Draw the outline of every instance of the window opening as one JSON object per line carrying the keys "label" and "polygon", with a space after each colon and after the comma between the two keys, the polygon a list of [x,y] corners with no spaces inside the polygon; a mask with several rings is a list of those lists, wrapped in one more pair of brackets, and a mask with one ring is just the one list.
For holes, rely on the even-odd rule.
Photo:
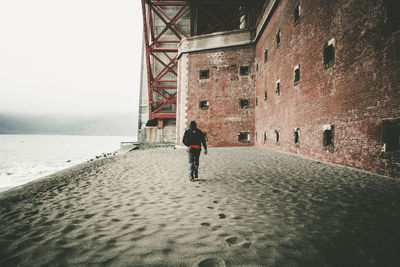
{"label": "window opening", "polygon": [[239,132],[238,137],[238,141],[241,142],[248,142],[250,141],[250,137],[248,132]]}
{"label": "window opening", "polygon": [[294,144],[298,147],[300,145],[299,134],[300,134],[299,131],[300,131],[299,128],[295,128],[294,133]]}
{"label": "window opening", "polygon": [[244,76],[249,74],[249,67],[247,66],[240,66],[240,75]]}
{"label": "window opening", "polygon": [[329,40],[324,46],[323,59],[324,57],[324,64],[325,68],[328,68],[334,64],[335,58],[335,44],[334,39]]}
{"label": "window opening", "polygon": [[258,96],[256,96],[256,106],[258,106]]}
{"label": "window opening", "polygon": [[324,125],[323,130],[323,142],[324,150],[328,151],[332,153],[334,152],[334,125]]}
{"label": "window opening", "polygon": [[263,141],[265,145],[266,143],[267,135],[265,130],[263,137]]}
{"label": "window opening", "polygon": [[267,91],[265,91],[264,94],[264,100],[267,101]]}
{"label": "window opening", "polygon": [[276,91],[277,95],[280,95],[280,81],[279,79],[276,83]]}
{"label": "window opening", "polygon": [[199,103],[199,108],[203,110],[207,110],[209,107],[209,102],[205,100],[201,101]]}
{"label": "window opening", "polygon": [[240,99],[239,104],[241,109],[245,109],[249,108],[249,100],[247,99]]}
{"label": "window opening", "polygon": [[280,135],[278,130],[275,130],[275,134],[276,140],[275,139],[276,145],[279,145],[280,141]]}
{"label": "window opening", "polygon": [[299,23],[300,21],[300,4],[299,4],[295,7],[294,14],[294,23],[295,25]]}
{"label": "window opening", "polygon": [[300,79],[300,65],[297,65],[294,69],[294,85],[297,85]]}
{"label": "window opening", "polygon": [[384,120],[382,124],[383,132],[383,137],[382,135],[383,143],[383,149],[381,149],[385,152],[389,152],[400,151],[400,117],[399,119],[389,120]]}
{"label": "window opening", "polygon": [[279,29],[276,35],[276,39],[277,47],[279,47],[281,39],[281,32]]}
{"label": "window opening", "polygon": [[268,59],[268,50],[266,47],[264,55],[264,61],[266,62]]}
{"label": "window opening", "polygon": [[200,79],[209,79],[209,69],[204,69],[206,70],[200,70]]}

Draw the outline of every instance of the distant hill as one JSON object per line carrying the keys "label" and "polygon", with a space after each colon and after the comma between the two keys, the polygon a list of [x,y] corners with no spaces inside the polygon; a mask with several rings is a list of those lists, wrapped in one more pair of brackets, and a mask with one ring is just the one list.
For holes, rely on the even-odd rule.
{"label": "distant hill", "polygon": [[12,114],[0,113],[0,134],[54,134],[77,135],[110,135],[133,136],[137,135],[137,114],[129,115],[124,114],[120,115],[111,114],[91,116],[65,115],[40,115],[18,114]]}

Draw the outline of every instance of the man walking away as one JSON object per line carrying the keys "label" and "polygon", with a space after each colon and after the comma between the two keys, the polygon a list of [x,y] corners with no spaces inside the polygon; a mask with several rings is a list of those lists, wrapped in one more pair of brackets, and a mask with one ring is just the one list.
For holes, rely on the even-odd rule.
{"label": "man walking away", "polygon": [[194,178],[198,178],[199,159],[201,151],[201,144],[203,144],[204,150],[204,154],[207,155],[207,149],[206,142],[204,138],[204,135],[201,130],[197,129],[197,125],[195,121],[191,121],[189,125],[189,129],[185,131],[182,143],[188,147],[187,149],[189,161],[189,180],[194,182]]}

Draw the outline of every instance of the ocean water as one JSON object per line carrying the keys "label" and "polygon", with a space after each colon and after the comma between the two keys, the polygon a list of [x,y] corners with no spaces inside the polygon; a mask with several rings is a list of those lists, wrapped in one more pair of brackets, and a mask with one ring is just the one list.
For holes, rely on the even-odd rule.
{"label": "ocean water", "polygon": [[120,142],[129,142],[138,140],[133,136],[84,136],[52,135],[0,135],[0,192],[26,183],[91,159],[103,153],[110,153],[120,149]]}

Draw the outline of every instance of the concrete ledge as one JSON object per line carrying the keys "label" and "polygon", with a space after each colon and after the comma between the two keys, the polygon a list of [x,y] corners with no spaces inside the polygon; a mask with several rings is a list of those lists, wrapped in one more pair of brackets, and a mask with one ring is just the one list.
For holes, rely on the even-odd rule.
{"label": "concrete ledge", "polygon": [[252,32],[249,30],[233,30],[235,31],[220,32],[197,36],[182,39],[178,47],[178,54],[177,58],[179,58],[182,54],[200,51],[215,49],[237,46],[252,44]]}
{"label": "concrete ledge", "polygon": [[266,24],[268,23],[272,15],[275,8],[279,2],[279,0],[269,0],[271,1],[266,1],[266,3],[263,8],[262,14],[256,24],[255,29],[255,36],[254,41],[256,42],[264,29]]}

